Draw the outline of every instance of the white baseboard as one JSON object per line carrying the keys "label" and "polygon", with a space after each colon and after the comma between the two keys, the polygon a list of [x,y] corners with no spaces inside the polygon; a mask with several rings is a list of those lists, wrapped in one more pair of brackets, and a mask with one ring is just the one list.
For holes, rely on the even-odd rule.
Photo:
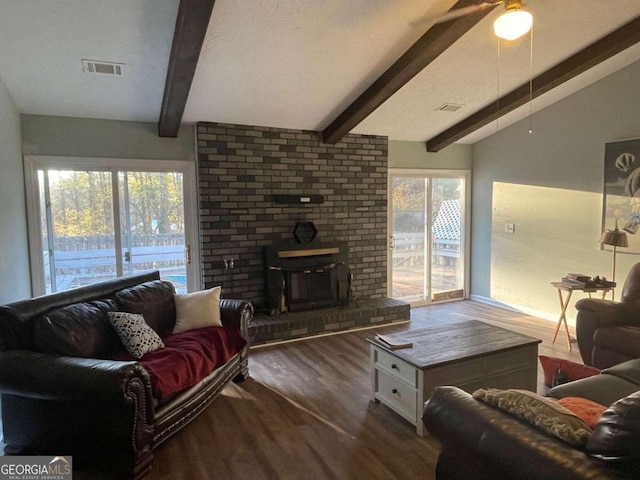
{"label": "white baseboard", "polygon": [[[491,298],[478,295],[471,294],[470,299],[476,301],[497,307],[507,309],[513,311],[522,313],[542,319],[554,322],[557,322],[558,318],[558,314],[551,313],[533,309],[529,307],[503,303]],[[569,325],[573,323],[571,318],[568,318]]]}

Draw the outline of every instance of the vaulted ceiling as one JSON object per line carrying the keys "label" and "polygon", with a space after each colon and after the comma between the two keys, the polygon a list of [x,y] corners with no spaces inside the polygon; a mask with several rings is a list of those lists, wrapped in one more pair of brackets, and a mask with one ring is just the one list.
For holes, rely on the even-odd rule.
{"label": "vaulted ceiling", "polygon": [[[524,2],[534,16],[534,33],[513,42],[497,41],[491,25],[504,7],[500,5],[446,23],[435,23],[447,9],[483,2],[479,0],[131,0],[0,0],[0,75],[21,113],[150,122],[158,122],[161,135],[175,136],[179,125],[208,121],[323,131],[326,142],[336,142],[346,132],[382,135],[399,140],[425,141],[433,152],[455,142],[475,142],[633,62],[640,59],[640,4],[639,0],[529,0]],[[91,73],[82,60],[119,64],[121,75]],[[460,107],[456,111],[440,110],[446,103]]]}

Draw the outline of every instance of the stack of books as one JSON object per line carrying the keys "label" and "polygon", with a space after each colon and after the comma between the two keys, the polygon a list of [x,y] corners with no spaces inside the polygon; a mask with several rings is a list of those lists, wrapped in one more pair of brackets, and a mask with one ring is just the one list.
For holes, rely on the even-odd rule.
{"label": "stack of books", "polygon": [[562,278],[562,283],[566,285],[575,287],[584,288],[615,288],[616,284],[615,282],[610,282],[603,278],[597,277],[592,277],[588,275],[572,273],[568,273],[565,277]]}
{"label": "stack of books", "polygon": [[581,287],[585,287],[592,282],[592,277],[588,275],[572,273],[568,273],[565,277],[562,278],[562,283],[568,285]]}

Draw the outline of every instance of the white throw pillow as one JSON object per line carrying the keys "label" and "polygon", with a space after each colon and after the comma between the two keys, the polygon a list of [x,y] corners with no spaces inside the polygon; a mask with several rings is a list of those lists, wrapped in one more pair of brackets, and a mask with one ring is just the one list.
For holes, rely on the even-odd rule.
{"label": "white throw pillow", "polygon": [[165,346],[162,340],[158,335],[145,321],[143,315],[124,312],[108,312],[109,320],[127,351],[135,358],[139,359],[145,354],[156,350]]}
{"label": "white throw pillow", "polygon": [[222,325],[220,314],[220,301],[221,287],[219,286],[213,288],[196,292],[185,294],[174,294],[176,313],[176,322],[172,333],[178,333],[194,329]]}

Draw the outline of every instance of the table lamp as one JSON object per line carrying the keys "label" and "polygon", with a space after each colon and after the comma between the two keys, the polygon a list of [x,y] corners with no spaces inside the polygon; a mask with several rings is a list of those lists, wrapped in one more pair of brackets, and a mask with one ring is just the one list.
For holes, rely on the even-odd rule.
{"label": "table lamp", "polygon": [[[599,243],[602,245],[608,245],[613,246],[612,263],[612,272],[611,281],[615,282],[616,259],[617,247],[628,247],[628,240],[626,232],[618,230],[617,219],[616,221],[616,225],[614,230],[606,230],[599,239]],[[612,298],[612,302],[614,299],[614,292],[615,288],[611,288]]]}

